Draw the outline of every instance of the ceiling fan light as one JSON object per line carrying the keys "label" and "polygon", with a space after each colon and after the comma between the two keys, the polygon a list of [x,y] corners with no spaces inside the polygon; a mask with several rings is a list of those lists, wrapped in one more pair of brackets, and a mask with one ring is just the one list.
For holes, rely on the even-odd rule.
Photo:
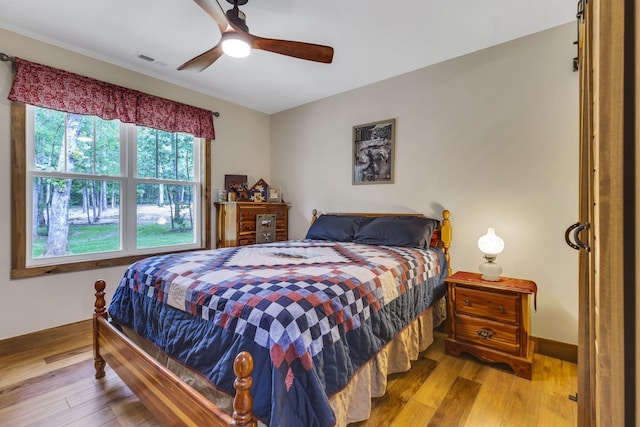
{"label": "ceiling fan light", "polygon": [[226,55],[237,58],[242,58],[246,57],[250,54],[251,50],[251,46],[247,42],[241,38],[237,37],[225,37],[222,43],[222,49]]}

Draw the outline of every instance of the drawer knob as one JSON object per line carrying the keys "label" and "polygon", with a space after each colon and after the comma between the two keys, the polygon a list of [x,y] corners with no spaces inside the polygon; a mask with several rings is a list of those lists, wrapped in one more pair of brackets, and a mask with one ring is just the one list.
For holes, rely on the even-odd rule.
{"label": "drawer knob", "polygon": [[471,302],[468,298],[464,300],[465,305],[467,306],[471,306]]}
{"label": "drawer knob", "polygon": [[492,338],[493,334],[493,333],[490,329],[486,328],[482,328],[477,330],[477,335],[485,339],[489,339]]}
{"label": "drawer knob", "polygon": [[499,306],[498,309],[501,313],[505,313],[505,310],[503,306]]}

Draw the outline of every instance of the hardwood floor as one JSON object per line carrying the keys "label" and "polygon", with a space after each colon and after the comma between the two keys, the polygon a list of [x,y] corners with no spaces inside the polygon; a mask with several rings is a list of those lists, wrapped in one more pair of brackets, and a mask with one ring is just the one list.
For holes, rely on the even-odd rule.
{"label": "hardwood floor", "polygon": [[[487,426],[514,427],[523,426],[577,426],[577,405],[569,397],[577,392],[577,364],[535,354],[532,381],[516,377],[503,368],[483,363],[469,357],[454,358],[444,354],[444,335],[436,331],[436,341],[414,364],[410,372],[390,376],[386,395],[375,400],[371,418],[365,422],[350,425],[350,427],[415,426]],[[108,367],[105,379],[95,380],[91,344],[91,322],[87,321],[0,341],[0,426],[83,426],[158,426],[158,422]]]}

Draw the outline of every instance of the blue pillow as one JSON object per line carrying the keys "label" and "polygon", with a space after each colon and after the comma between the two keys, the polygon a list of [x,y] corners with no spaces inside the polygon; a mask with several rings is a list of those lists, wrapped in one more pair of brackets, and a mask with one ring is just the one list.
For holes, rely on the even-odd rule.
{"label": "blue pillow", "polygon": [[362,216],[346,215],[336,215],[329,214],[319,216],[310,227],[306,236],[307,239],[326,240],[344,242],[352,241],[356,232],[360,225],[366,222],[368,218]]}
{"label": "blue pillow", "polygon": [[358,243],[376,245],[399,246],[418,248],[429,248],[431,237],[439,222],[434,219],[424,217],[404,216],[386,216],[384,217],[376,217],[365,223],[358,229],[354,237],[353,242]]}

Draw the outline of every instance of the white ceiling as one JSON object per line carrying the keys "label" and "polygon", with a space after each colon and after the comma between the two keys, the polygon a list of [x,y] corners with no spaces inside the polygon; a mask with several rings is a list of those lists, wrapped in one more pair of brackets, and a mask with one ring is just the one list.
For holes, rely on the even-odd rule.
{"label": "white ceiling", "polygon": [[[250,33],[259,36],[331,45],[335,51],[333,64],[321,64],[261,51],[253,51],[249,58],[239,59],[224,56],[203,72],[177,71],[179,65],[214,46],[220,38],[220,32],[215,22],[192,0],[0,0],[0,28],[18,33],[269,114],[281,111],[530,34],[573,21],[576,9],[576,0],[413,0],[400,1],[378,0],[252,0],[240,9],[246,13]],[[156,59],[149,63],[137,58],[139,53]],[[28,52],[3,52],[28,59]],[[218,0],[225,10],[232,6],[225,0]]]}

